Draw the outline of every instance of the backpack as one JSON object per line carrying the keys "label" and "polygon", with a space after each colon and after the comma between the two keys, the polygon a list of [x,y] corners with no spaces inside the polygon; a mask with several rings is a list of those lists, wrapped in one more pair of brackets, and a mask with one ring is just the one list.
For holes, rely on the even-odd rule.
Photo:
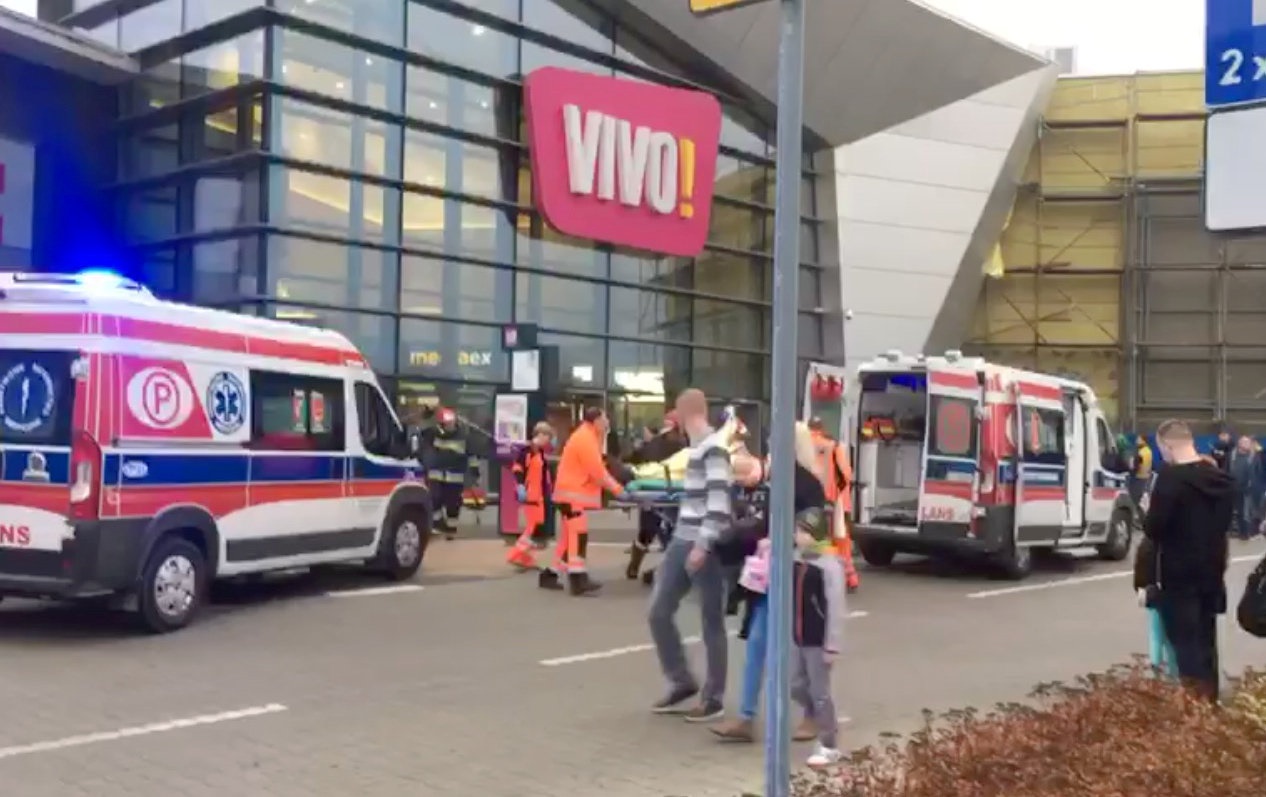
{"label": "backpack", "polygon": [[1266,638],[1266,558],[1263,559],[1248,577],[1243,595],[1237,607],[1237,622],[1247,633],[1260,638]]}

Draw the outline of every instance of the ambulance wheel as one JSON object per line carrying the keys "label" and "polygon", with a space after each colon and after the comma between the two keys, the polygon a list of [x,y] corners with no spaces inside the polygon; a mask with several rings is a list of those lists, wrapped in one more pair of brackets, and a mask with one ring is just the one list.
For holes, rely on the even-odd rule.
{"label": "ambulance wheel", "polygon": [[895,558],[896,552],[895,548],[881,543],[858,541],[858,547],[864,560],[868,565],[881,568],[891,565]]}
{"label": "ambulance wheel", "polygon": [[403,581],[412,578],[420,568],[431,534],[430,513],[424,508],[405,507],[397,511],[389,521],[380,543],[379,553],[372,567],[395,581]]}
{"label": "ambulance wheel", "polygon": [[139,619],[143,628],[152,633],[167,633],[181,629],[191,623],[203,603],[203,591],[206,584],[206,571],[205,558],[197,546],[185,539],[173,535],[159,540],[152,550],[143,570],[137,594]]}
{"label": "ambulance wheel", "polygon": [[996,555],[994,562],[1001,576],[1009,580],[1021,580],[1027,577],[1033,570],[1033,549],[1029,547],[1017,546],[1013,543],[1008,549]]}
{"label": "ambulance wheel", "polygon": [[1127,558],[1132,545],[1133,521],[1132,514],[1125,510],[1116,510],[1109,521],[1107,539],[1096,548],[1098,558],[1105,561],[1121,561]]}

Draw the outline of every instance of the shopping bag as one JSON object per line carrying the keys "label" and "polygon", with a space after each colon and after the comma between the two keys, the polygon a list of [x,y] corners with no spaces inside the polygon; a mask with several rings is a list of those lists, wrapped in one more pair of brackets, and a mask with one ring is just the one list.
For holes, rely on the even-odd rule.
{"label": "shopping bag", "polygon": [[1152,667],[1163,675],[1172,678],[1177,677],[1177,669],[1176,654],[1164,628],[1163,622],[1159,611],[1154,608],[1147,608],[1149,628],[1149,660]]}
{"label": "shopping bag", "polygon": [[1236,615],[1238,623],[1247,633],[1260,638],[1266,638],[1266,557],[1264,557],[1247,579],[1244,592],[1238,605]]}

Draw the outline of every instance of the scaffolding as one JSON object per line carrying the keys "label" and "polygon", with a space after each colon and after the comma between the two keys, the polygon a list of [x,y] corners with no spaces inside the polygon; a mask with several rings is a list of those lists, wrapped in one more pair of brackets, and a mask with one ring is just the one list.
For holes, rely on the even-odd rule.
{"label": "scaffolding", "polygon": [[1182,417],[1208,428],[1220,419],[1254,435],[1266,432],[1266,235],[1227,237],[1206,232],[1202,216],[1204,115],[1202,73],[1186,72],[1103,78],[1065,78],[1057,86],[1000,246],[1005,274],[987,281],[978,306],[970,348],[998,361],[1076,377],[1093,385],[1109,414],[1128,429],[1152,429],[1165,417]]}

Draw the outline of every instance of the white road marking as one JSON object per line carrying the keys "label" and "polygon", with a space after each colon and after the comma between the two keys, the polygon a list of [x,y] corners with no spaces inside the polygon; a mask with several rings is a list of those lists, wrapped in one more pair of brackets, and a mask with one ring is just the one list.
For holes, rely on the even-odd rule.
{"label": "white road marking", "polygon": [[335,590],[324,593],[325,597],[364,597],[423,591],[424,587],[416,584],[404,584],[389,586],[359,589]]}
{"label": "white road marking", "polygon": [[[966,597],[970,599],[979,599],[1046,590],[1129,577],[1133,576],[1133,570],[1125,570],[1068,578],[1012,587],[981,591],[968,594]],[[1232,564],[1247,562],[1255,562],[1261,559],[1262,554],[1254,554],[1233,557],[1228,561]]]}
{"label": "white road marking", "polygon": [[100,732],[23,745],[0,748],[0,760],[15,757],[137,737],[181,730],[193,727],[217,724],[287,711],[289,707],[279,704],[268,704],[215,714],[176,719],[147,725],[128,727],[106,732]]}
{"label": "white road marking", "polygon": [[[543,660],[538,663],[543,666],[552,667],[613,658],[630,654],[652,651],[654,647],[653,642],[644,644],[634,645],[593,652]],[[682,638],[683,644],[697,644],[702,641],[702,637],[695,635]],[[868,611],[851,611],[847,616],[848,619],[856,619],[868,616]],[[738,629],[727,629],[727,636],[734,637],[738,635]]]}

